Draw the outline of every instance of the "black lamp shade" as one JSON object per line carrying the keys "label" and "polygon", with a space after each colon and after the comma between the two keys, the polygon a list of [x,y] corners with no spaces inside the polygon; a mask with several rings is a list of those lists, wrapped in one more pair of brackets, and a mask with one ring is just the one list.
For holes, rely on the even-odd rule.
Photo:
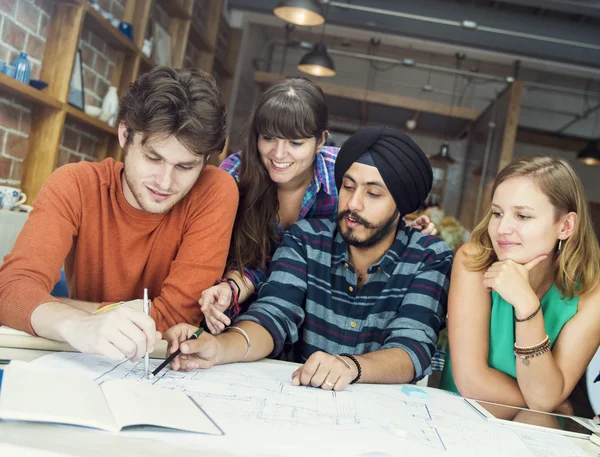
{"label": "black lamp shade", "polygon": [[438,154],[430,158],[433,160],[444,162],[449,163],[447,164],[452,164],[456,162],[450,155],[449,152],[449,146],[448,142],[444,141],[441,145]]}
{"label": "black lamp shade", "polygon": [[275,15],[288,22],[301,26],[314,26],[319,25],[325,22],[325,19],[322,8],[318,0],[287,0],[279,2],[277,7],[273,11]]}
{"label": "black lamp shade", "polygon": [[318,42],[312,50],[303,56],[297,68],[301,71],[314,76],[329,77],[335,76],[336,73],[334,63],[332,59],[327,52],[326,45],[322,42]]}
{"label": "black lamp shade", "polygon": [[578,161],[587,165],[597,166],[600,165],[600,153],[597,148],[597,141],[589,141],[584,148],[578,153],[577,160]]}

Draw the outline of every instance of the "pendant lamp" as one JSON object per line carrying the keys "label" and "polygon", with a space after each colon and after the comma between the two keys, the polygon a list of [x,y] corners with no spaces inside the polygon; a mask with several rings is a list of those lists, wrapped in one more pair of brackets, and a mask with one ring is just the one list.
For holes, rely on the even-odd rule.
{"label": "pendant lamp", "polygon": [[273,11],[276,16],[288,22],[301,26],[314,26],[322,24],[325,20],[322,7],[317,0],[286,0],[279,2],[277,7]]}

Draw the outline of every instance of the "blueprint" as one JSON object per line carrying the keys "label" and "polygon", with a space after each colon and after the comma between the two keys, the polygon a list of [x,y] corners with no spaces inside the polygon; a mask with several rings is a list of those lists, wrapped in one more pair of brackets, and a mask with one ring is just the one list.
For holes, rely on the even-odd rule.
{"label": "blueprint", "polygon": [[[191,445],[250,454],[271,455],[307,455],[313,447],[316,455],[394,456],[400,455],[451,456],[536,456],[544,446],[543,440],[523,439],[512,429],[488,422],[460,397],[444,391],[413,385],[354,385],[341,392],[327,391],[310,387],[300,387],[291,385],[291,375],[298,365],[269,361],[226,365],[190,372],[175,372],[167,368],[150,381],[144,378],[143,363],[122,362],[117,364],[102,357],[72,353],[56,353],[38,359],[31,363],[53,369],[78,371],[99,383],[112,379],[131,379],[169,389],[180,390],[192,397],[225,433],[225,437],[210,437],[178,434],[176,438],[166,433],[146,432],[148,438],[186,442]],[[575,447],[567,438],[555,437],[567,449]],[[151,360],[151,371],[161,360]],[[563,457],[585,455],[574,452]]]}

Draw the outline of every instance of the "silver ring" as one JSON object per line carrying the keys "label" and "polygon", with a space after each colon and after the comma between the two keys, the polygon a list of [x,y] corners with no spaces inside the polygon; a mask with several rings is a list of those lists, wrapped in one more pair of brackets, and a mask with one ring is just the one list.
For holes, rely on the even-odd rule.
{"label": "silver ring", "polygon": [[330,381],[326,380],[325,380],[324,384],[328,386],[328,387],[332,387],[333,388],[335,384],[336,383],[331,383]]}

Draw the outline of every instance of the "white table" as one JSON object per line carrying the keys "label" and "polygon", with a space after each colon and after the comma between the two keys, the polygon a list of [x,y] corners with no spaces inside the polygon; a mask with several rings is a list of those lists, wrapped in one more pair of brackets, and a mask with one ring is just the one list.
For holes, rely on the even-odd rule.
{"label": "white table", "polygon": [[[107,433],[85,428],[67,427],[59,425],[20,422],[7,422],[0,425],[0,455],[5,456],[12,455],[3,451],[3,443],[18,446],[23,449],[52,451],[61,455],[83,457],[104,457],[108,455],[112,457],[127,457],[134,456],[163,457],[171,455],[195,455],[203,449],[196,446],[192,448],[184,445],[175,445],[164,442],[152,440],[145,440]],[[0,360],[17,360],[30,361],[52,352],[47,351],[9,348],[0,347]],[[572,438],[574,442],[591,456],[600,457],[600,447],[586,440]],[[215,452],[212,448],[207,455],[228,457],[237,455],[229,453]],[[288,363],[286,362],[272,361],[272,363]],[[250,455],[245,452],[244,456]]]}

